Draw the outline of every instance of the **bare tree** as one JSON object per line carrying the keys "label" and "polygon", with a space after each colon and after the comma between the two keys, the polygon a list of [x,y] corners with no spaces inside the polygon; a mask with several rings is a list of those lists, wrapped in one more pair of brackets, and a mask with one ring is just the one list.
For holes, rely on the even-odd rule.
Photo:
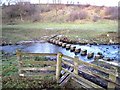
{"label": "bare tree", "polygon": [[22,22],[23,20],[23,15],[24,11],[23,13],[24,9],[24,5],[23,0],[6,0],[8,4],[13,4],[13,3],[18,6],[15,8],[17,8],[19,13],[20,13],[20,18]]}
{"label": "bare tree", "polygon": [[49,0],[47,0],[47,4],[49,4]]}
{"label": "bare tree", "polygon": [[14,7],[18,10],[14,11],[14,12],[18,14],[20,16],[20,20],[23,21],[24,21],[23,17],[26,15],[26,11],[29,12],[30,11],[29,8],[30,10],[30,5],[27,5],[27,1],[26,3],[22,0],[6,0],[8,4],[11,4],[9,5],[14,4],[16,5]]}
{"label": "bare tree", "polygon": [[5,3],[9,5],[9,4],[13,3],[12,4],[14,3],[15,5],[18,0],[3,0],[5,1],[1,0],[0,0],[0,4],[1,4]]}
{"label": "bare tree", "polygon": [[61,0],[58,0],[58,4],[62,3],[61,2]]}
{"label": "bare tree", "polygon": [[22,22],[23,20],[24,22],[23,17],[25,14],[26,5],[25,7],[24,2],[23,0],[13,0],[16,5],[18,6],[18,10],[20,14],[20,18]]}
{"label": "bare tree", "polygon": [[106,9],[105,13],[106,17],[107,15],[109,19],[118,19],[118,7],[110,7]]}
{"label": "bare tree", "polygon": [[0,0],[0,5],[2,5],[2,1]]}
{"label": "bare tree", "polygon": [[15,4],[19,2],[18,0],[7,0],[5,1],[9,4],[14,3]]}
{"label": "bare tree", "polygon": [[42,2],[39,0],[39,4]]}
{"label": "bare tree", "polygon": [[67,4],[69,4],[69,1],[67,1]]}
{"label": "bare tree", "polygon": [[56,0],[53,0],[53,4],[56,4]]}

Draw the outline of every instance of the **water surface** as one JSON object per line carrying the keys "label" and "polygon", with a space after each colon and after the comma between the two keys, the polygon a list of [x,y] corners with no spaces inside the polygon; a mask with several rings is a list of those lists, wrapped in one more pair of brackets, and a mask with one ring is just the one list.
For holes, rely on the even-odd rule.
{"label": "water surface", "polygon": [[[2,50],[9,53],[15,53],[17,49],[20,49],[25,52],[40,53],[56,53],[60,52],[64,54],[65,55],[69,55],[67,56],[74,57],[75,55],[75,53],[74,52],[70,52],[70,50],[66,50],[66,49],[56,45],[48,43],[34,43],[30,44],[18,45],[14,45],[2,46],[4,47],[0,46],[0,50]],[[90,52],[94,52],[95,54],[95,55],[99,52],[104,53],[102,54],[106,57],[110,57],[110,58],[115,60],[113,61],[119,61],[120,63],[120,56],[119,58],[120,54],[120,49],[119,51],[120,45],[74,45],[72,46],[76,46],[76,48],[86,49],[88,53]],[[91,59],[87,59],[87,57],[86,56],[82,56],[79,54],[76,55],[79,56],[80,59],[87,62],[90,62],[94,60],[93,58]]]}

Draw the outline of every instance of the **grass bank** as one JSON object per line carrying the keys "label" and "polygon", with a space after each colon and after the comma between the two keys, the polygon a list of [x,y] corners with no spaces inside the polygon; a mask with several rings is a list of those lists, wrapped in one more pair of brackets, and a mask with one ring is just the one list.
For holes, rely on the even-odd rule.
{"label": "grass bank", "polygon": [[90,39],[95,38],[100,35],[102,34],[106,34],[108,32],[117,32],[118,28],[117,22],[115,21],[101,20],[103,21],[93,22],[76,23],[46,23],[38,23],[40,22],[32,23],[23,23],[15,25],[3,25],[2,30],[2,35],[4,40],[11,41],[14,43],[21,40],[28,40],[37,39],[37,40],[41,39],[42,36],[50,36],[54,34],[59,34],[67,36],[71,38],[79,38]]}
{"label": "grass bank", "polygon": [[[38,88],[42,89],[51,88],[57,88],[59,87],[54,79],[51,79],[55,76],[48,75],[44,77],[45,76],[41,76],[35,77],[37,76],[30,77],[24,76],[26,77],[20,77],[18,74],[18,64],[17,57],[15,56],[6,56],[3,54],[1,54],[2,58],[2,76],[1,74],[2,78],[2,89],[7,89],[5,90],[10,89],[20,89],[20,88],[24,89],[27,88],[25,89],[30,88]],[[43,61],[46,59],[44,58],[40,58],[38,59]],[[30,61],[29,59],[29,61],[28,64]],[[27,63],[26,65],[28,65]]]}
{"label": "grass bank", "polygon": [[65,29],[74,30],[93,30],[98,31],[96,30],[101,31],[116,31],[117,27],[117,23],[116,21],[106,20],[101,20],[103,21],[93,22],[85,22],[81,23],[83,22],[79,23],[75,23],[71,22],[67,23],[41,23],[43,22],[39,23],[41,22],[31,23],[23,23],[15,25],[3,25],[3,28],[9,28],[24,29],[39,29],[37,30],[42,29],[46,29],[61,30],[67,30]]}

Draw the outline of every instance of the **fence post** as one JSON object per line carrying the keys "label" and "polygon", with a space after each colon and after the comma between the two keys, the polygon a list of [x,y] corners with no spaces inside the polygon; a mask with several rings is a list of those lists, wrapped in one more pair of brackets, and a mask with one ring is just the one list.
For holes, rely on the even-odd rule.
{"label": "fence post", "polygon": [[57,59],[56,70],[56,76],[57,84],[59,82],[61,70],[62,70],[62,53],[58,53],[57,55]]}
{"label": "fence post", "polygon": [[17,50],[16,52],[18,63],[18,73],[20,76],[21,73],[21,69],[20,71],[21,65],[22,55],[21,54],[21,50]]}
{"label": "fence post", "polygon": [[[116,82],[116,77],[118,74],[117,69],[118,68],[114,67],[109,68],[113,71],[114,69],[114,76],[113,74],[109,74],[109,79],[114,82]],[[107,86],[108,90],[111,89],[115,89],[115,84],[114,84],[110,82],[108,82],[108,88]]]}
{"label": "fence post", "polygon": [[74,59],[74,74],[77,74],[78,76],[78,63],[79,59],[78,56],[75,56]]}

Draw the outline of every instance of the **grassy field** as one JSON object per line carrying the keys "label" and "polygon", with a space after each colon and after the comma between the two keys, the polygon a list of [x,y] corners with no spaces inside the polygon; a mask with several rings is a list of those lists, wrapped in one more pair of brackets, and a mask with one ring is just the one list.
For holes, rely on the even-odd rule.
{"label": "grassy field", "polygon": [[118,28],[117,30],[118,24],[117,26],[117,21],[113,21],[103,20],[101,21],[95,22],[79,23],[71,23],[73,22],[69,23],[38,23],[40,22],[34,23],[25,23],[14,25],[3,25],[2,30],[2,38],[7,41],[10,41],[10,39],[12,43],[14,43],[18,41],[25,40],[32,40],[37,39],[37,40],[41,39],[42,36],[50,36],[54,34],[60,34],[65,35],[71,38],[81,38],[90,39],[95,38],[100,35],[102,34],[106,34],[108,32],[117,32]]}
{"label": "grassy field", "polygon": [[40,22],[34,23],[23,23],[16,25],[3,25],[3,28],[10,28],[25,29],[54,29],[57,30],[55,29],[60,30],[62,29],[63,30],[67,29],[72,30],[77,30],[75,29],[80,30],[92,30],[107,31],[116,31],[117,23],[116,21],[110,21],[112,20],[106,21],[108,20],[104,20],[102,21],[94,22],[90,22],[84,23],[86,22],[82,23],[71,23],[73,22],[69,23],[38,23]]}
{"label": "grassy field", "polygon": [[[44,77],[43,76],[39,76],[35,77],[37,76],[29,77],[24,76],[26,77],[20,77],[18,74],[18,62],[16,56],[6,56],[2,54],[1,53],[2,57],[2,76],[1,74],[2,78],[2,88],[4,89],[13,88],[11,89],[24,88],[22,89],[27,88],[43,88],[41,89],[50,88],[58,88],[58,85],[57,85],[55,80],[51,78],[55,77],[53,76],[48,75]],[[42,61],[46,60],[46,59],[42,57],[40,58],[39,59],[39,60],[43,60]],[[27,62],[25,65],[28,67],[28,66]],[[28,64],[30,61],[29,59],[29,61]],[[38,60],[38,58],[36,59]]]}

